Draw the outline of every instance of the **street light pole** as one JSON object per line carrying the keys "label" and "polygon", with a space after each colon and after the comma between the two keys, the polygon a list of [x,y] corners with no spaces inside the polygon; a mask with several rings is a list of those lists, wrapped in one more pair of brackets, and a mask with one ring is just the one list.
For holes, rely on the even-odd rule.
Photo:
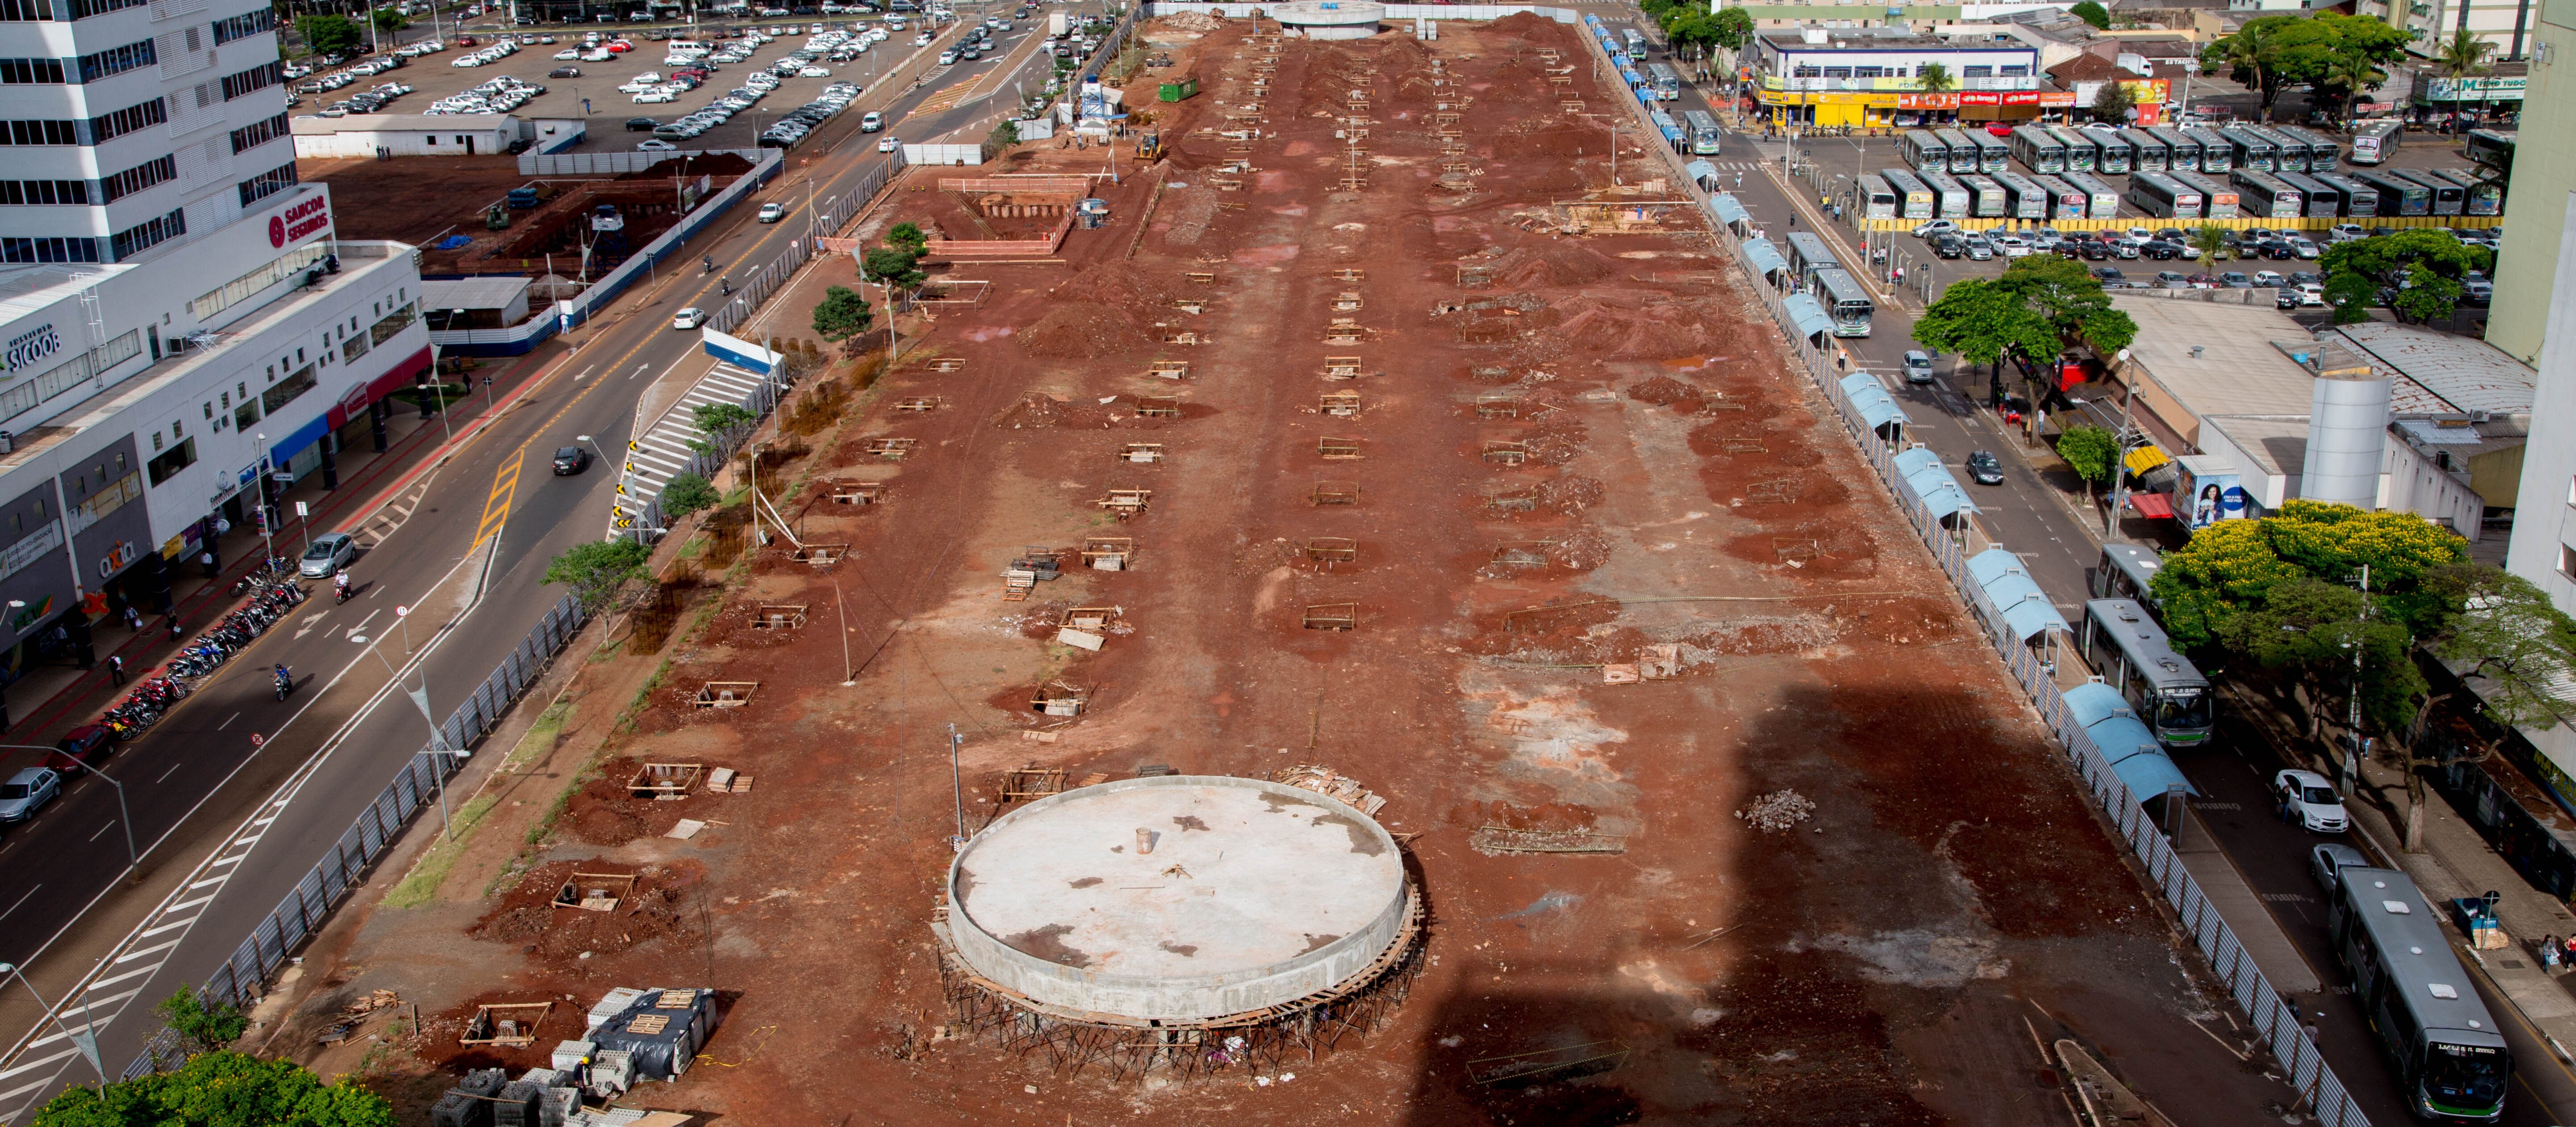
{"label": "street light pole", "polygon": [[[88,1002],[83,1001],[84,1028],[81,1033],[72,1033],[66,1026],[65,1033],[99,1073],[102,1084],[109,1082],[97,1053],[95,1026],[87,1020],[89,1012]],[[46,1000],[36,990],[17,965],[9,963],[0,963],[0,984],[5,984],[5,977],[15,976],[58,1025],[64,1025],[59,1010]],[[71,1001],[67,995],[66,1006]]]}
{"label": "street light pole", "polygon": [[[72,765],[110,784],[116,791],[120,808],[119,824],[123,829],[129,852],[129,879],[139,879],[139,855],[133,835],[126,797],[122,784],[72,755],[65,753],[60,757]],[[59,748],[36,745],[0,744],[0,748],[11,748],[53,753],[60,753]]]}
{"label": "street light pole", "polygon": [[268,495],[271,485],[269,459],[265,446],[265,434],[255,432],[255,442],[259,455],[257,462],[259,468],[261,487],[259,491],[260,503],[260,523],[264,547],[263,569],[275,559],[271,513],[273,506],[268,503]]}

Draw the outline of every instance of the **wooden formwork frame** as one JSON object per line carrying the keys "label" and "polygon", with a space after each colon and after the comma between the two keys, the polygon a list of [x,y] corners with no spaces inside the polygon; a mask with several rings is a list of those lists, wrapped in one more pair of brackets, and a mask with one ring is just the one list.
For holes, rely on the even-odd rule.
{"label": "wooden formwork frame", "polygon": [[756,681],[706,681],[692,700],[694,706],[702,708],[733,708],[748,707],[761,683]]}
{"label": "wooden formwork frame", "polygon": [[1197,315],[1204,313],[1213,303],[1214,299],[1207,297],[1185,297],[1172,299],[1171,307],[1186,314]]}
{"label": "wooden formwork frame", "polygon": [[862,482],[842,480],[835,480],[827,485],[829,499],[834,503],[865,505],[883,503],[891,489],[884,482]]}
{"label": "wooden formwork frame", "polygon": [[1497,513],[1534,512],[1537,508],[1539,500],[1538,492],[1535,487],[1499,491],[1486,496],[1485,505],[1489,511]]}
{"label": "wooden formwork frame", "polygon": [[653,798],[684,796],[695,788],[705,769],[699,763],[665,763],[647,762],[640,765],[626,785],[630,797]]}
{"label": "wooden formwork frame", "polygon": [[846,542],[830,543],[806,542],[792,546],[786,556],[792,561],[801,562],[817,566],[823,566],[839,563],[849,552],[852,545]]}
{"label": "wooden formwork frame", "polygon": [[1031,764],[1006,771],[998,787],[999,800],[1004,803],[1025,799],[1043,798],[1064,791],[1067,772],[1059,768],[1046,768]]}
{"label": "wooden formwork frame", "polygon": [[1096,505],[1116,519],[1123,521],[1137,517],[1150,506],[1153,490],[1133,488],[1112,488],[1104,496],[1096,501]]}
{"label": "wooden formwork frame", "polygon": [[1115,605],[1095,605],[1087,606],[1069,607],[1060,612],[1056,625],[1062,628],[1097,631],[1111,627],[1123,622],[1123,608]]}
{"label": "wooden formwork frame", "polygon": [[1032,695],[1030,708],[1043,714],[1055,716],[1079,716],[1085,709],[1096,686],[1055,678],[1037,686]]}
{"label": "wooden formwork frame", "polygon": [[863,440],[863,453],[890,461],[902,460],[919,444],[919,440],[912,438],[875,437]]}
{"label": "wooden formwork frame", "polygon": [[1327,436],[1318,439],[1318,453],[1323,460],[1357,460],[1364,457],[1363,440],[1353,437],[1337,437]]}
{"label": "wooden formwork frame", "polygon": [[967,360],[962,357],[951,357],[945,356],[934,358],[928,361],[927,367],[934,372],[947,373],[952,373],[963,370],[967,365]]}
{"label": "wooden formwork frame", "polygon": [[1334,297],[1331,307],[1335,312],[1351,312],[1360,310],[1364,305],[1364,296],[1359,291],[1341,291]]}
{"label": "wooden formwork frame", "polygon": [[1003,582],[1002,599],[1008,602],[1025,601],[1034,590],[1038,575],[1033,569],[1011,568],[1002,573]]}
{"label": "wooden formwork frame", "polygon": [[1319,399],[1319,410],[1324,416],[1349,418],[1359,416],[1363,409],[1360,393],[1353,391],[1325,392]]}
{"label": "wooden formwork frame", "polygon": [[1183,414],[1178,397],[1168,396],[1138,396],[1136,400],[1135,414],[1140,417],[1166,417],[1177,418]]}
{"label": "wooden formwork frame", "polygon": [[1355,602],[1307,604],[1300,619],[1304,629],[1348,632],[1355,630],[1359,613],[1359,604]]}
{"label": "wooden formwork frame", "polygon": [[1176,346],[1196,346],[1204,343],[1196,331],[1164,328],[1160,334],[1159,343]]}
{"label": "wooden formwork frame", "polygon": [[606,912],[613,911],[621,901],[632,894],[641,874],[633,873],[624,874],[581,872],[576,871],[561,886],[550,902],[557,908]]}
{"label": "wooden formwork frame", "polygon": [[1754,503],[1785,504],[1793,502],[1797,493],[1797,480],[1792,478],[1781,478],[1752,483],[1747,492],[1747,500]]}
{"label": "wooden formwork frame", "polygon": [[1329,380],[1352,380],[1360,377],[1364,360],[1362,356],[1341,355],[1325,357],[1321,373],[1323,378]]}
{"label": "wooden formwork frame", "polygon": [[1327,480],[1316,482],[1309,494],[1310,505],[1316,507],[1354,505],[1360,504],[1361,488],[1356,482]]}
{"label": "wooden formwork frame", "polygon": [[1553,540],[1503,541],[1496,546],[1489,562],[1498,565],[1514,567],[1542,567],[1549,563],[1548,553],[1561,542]]}
{"label": "wooden formwork frame", "polygon": [[1093,567],[1100,562],[1114,560],[1119,566],[1103,570],[1125,570],[1127,565],[1133,562],[1135,551],[1135,541],[1132,537],[1086,536],[1080,548],[1080,559],[1085,568]]}
{"label": "wooden formwork frame", "polygon": [[1327,328],[1322,342],[1330,345],[1358,345],[1363,343],[1366,332],[1354,318],[1335,318]]}
{"label": "wooden formwork frame", "polygon": [[1149,363],[1147,370],[1148,376],[1169,380],[1181,380],[1188,377],[1192,366],[1190,361],[1181,359],[1157,358]]}
{"label": "wooden formwork frame", "polygon": [[925,282],[914,302],[918,304],[946,305],[952,304],[978,308],[991,293],[992,281],[978,279],[934,279]]}
{"label": "wooden formwork frame", "polygon": [[1336,269],[1332,275],[1333,279],[1340,282],[1353,283],[1363,281],[1365,277],[1365,269],[1344,267]]}
{"label": "wooden formwork frame", "polygon": [[1461,288],[1480,288],[1491,285],[1493,280],[1492,267],[1488,264],[1460,264],[1456,267],[1457,273],[1456,284]]}
{"label": "wooden formwork frame", "polygon": [[810,604],[756,603],[751,622],[752,628],[781,630],[802,628],[807,619]]}
{"label": "wooden formwork frame", "polygon": [[1491,419],[1519,419],[1523,400],[1519,396],[1507,393],[1485,393],[1478,395],[1474,405],[1475,414],[1478,418]]}
{"label": "wooden formwork frame", "polygon": [[909,396],[897,399],[892,405],[893,410],[908,412],[926,412],[938,410],[946,405],[946,397],[933,395]]}
{"label": "wooden formwork frame", "polygon": [[1210,271],[1191,271],[1184,274],[1185,279],[1194,284],[1210,286],[1217,284],[1217,275]]}
{"label": "wooden formwork frame", "polygon": [[497,1045],[523,1048],[536,1042],[539,1029],[557,1002],[540,1002],[487,1004],[478,1006],[475,1013],[468,1021],[459,1043],[465,1045]]}
{"label": "wooden formwork frame", "polygon": [[1355,563],[1358,543],[1355,539],[1339,537],[1314,537],[1306,540],[1302,547],[1308,561],[1323,565],[1328,571],[1336,564]]}
{"label": "wooden formwork frame", "polygon": [[1167,458],[1165,444],[1132,442],[1123,444],[1116,456],[1117,461],[1134,464],[1159,464]]}
{"label": "wooden formwork frame", "polygon": [[1767,445],[1762,438],[1754,436],[1733,436],[1722,439],[1722,448],[1725,453],[1734,454],[1767,452]]}
{"label": "wooden formwork frame", "polygon": [[1483,461],[1515,466],[1525,464],[1531,454],[1525,442],[1502,440],[1485,440],[1480,443],[1480,457]]}

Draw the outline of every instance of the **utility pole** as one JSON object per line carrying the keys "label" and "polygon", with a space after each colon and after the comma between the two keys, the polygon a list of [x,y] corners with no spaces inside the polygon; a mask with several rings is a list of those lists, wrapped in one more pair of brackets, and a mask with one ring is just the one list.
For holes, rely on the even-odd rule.
{"label": "utility pole", "polygon": [[[2360,724],[2359,689],[2363,666],[2363,639],[2358,630],[2348,645],[2353,650],[2353,669],[2348,701],[2348,736],[2344,751],[2343,768],[2344,791],[2348,796],[2356,790],[2358,779],[2358,762],[2362,739]],[[2363,563],[2359,578],[2359,587],[2364,597],[2358,622],[2366,624],[2370,616],[2371,607],[2368,601],[2369,581],[2369,564]]]}
{"label": "utility pole", "polygon": [[962,747],[963,735],[957,731],[955,724],[951,722],[948,726],[952,763],[952,784],[956,815],[956,835],[952,840],[953,849],[961,851],[967,838],[962,808],[962,774],[960,768],[960,754]]}
{"label": "utility pole", "polygon": [[2129,448],[2131,419],[2131,405],[2134,395],[2132,377],[2125,371],[2131,351],[2124,348],[2116,356],[2116,362],[2121,369],[2122,405],[2119,430],[2115,436],[2115,464],[2109,469],[2112,480],[2111,504],[2105,518],[2105,537],[2117,535],[2118,512],[2125,503],[2125,480],[2122,472]]}

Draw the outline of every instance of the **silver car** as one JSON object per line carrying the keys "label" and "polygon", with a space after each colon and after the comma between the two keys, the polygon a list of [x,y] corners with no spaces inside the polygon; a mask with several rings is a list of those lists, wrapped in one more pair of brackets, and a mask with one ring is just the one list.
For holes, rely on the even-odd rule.
{"label": "silver car", "polygon": [[354,562],[356,554],[353,537],[347,534],[335,533],[314,538],[300,561],[300,574],[307,578],[329,578]]}
{"label": "silver car", "polygon": [[1928,385],[1934,382],[1933,363],[1928,353],[1920,350],[1909,350],[1904,354],[1903,365],[1906,379],[1909,384]]}
{"label": "silver car", "polygon": [[0,824],[26,821],[43,805],[58,795],[60,788],[60,774],[49,768],[30,767],[19,771],[0,784]]}

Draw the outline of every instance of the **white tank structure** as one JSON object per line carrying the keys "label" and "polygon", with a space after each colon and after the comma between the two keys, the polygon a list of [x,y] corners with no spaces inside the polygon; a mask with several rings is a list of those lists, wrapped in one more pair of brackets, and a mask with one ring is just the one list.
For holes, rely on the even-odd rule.
{"label": "white tank structure", "polygon": [[1262,1064],[1291,1049],[1321,1050],[1344,1032],[1367,1032],[1400,1000],[1416,970],[1422,904],[1398,842],[1368,814],[1324,794],[1266,780],[1225,776],[1162,776],[1102,783],[1041,798],[1002,817],[964,844],[951,864],[944,915],[932,925],[942,944],[942,972],[958,1024],[1019,1051],[1044,1050],[1062,1067],[1102,1064],[1122,1077],[1170,1067],[1189,1072]]}
{"label": "white tank structure", "polygon": [[2391,380],[2373,376],[2367,367],[2322,373],[2313,385],[2310,427],[2299,493],[2304,499],[2352,505],[2368,511],[2377,507],[2383,466],[2383,450],[2389,418]]}
{"label": "white tank structure", "polygon": [[1349,0],[1295,0],[1289,3],[1265,6],[1263,11],[1286,28],[1294,28],[1309,38],[1320,40],[1341,40],[1366,38],[1375,35],[1386,13],[1385,6],[1378,3]]}

